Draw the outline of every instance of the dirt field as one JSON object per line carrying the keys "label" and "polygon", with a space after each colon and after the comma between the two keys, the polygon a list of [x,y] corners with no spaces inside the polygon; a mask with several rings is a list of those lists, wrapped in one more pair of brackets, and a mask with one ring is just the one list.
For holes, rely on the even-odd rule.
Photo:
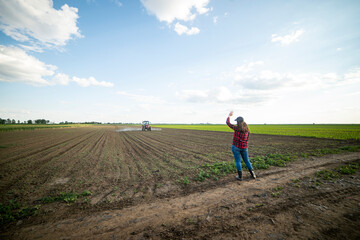
{"label": "dirt field", "polygon": [[[203,182],[192,181],[187,185],[180,184],[178,180],[188,176],[191,180],[197,173],[199,165],[221,161],[233,161],[231,150],[232,133],[166,129],[151,132],[131,131],[118,132],[115,126],[101,126],[70,129],[49,129],[30,131],[5,132],[0,134],[0,171],[0,192],[2,205],[14,199],[24,206],[42,205],[37,214],[3,226],[2,237],[12,239],[148,239],[179,239],[183,238],[214,239],[297,239],[333,239],[337,237],[344,239],[356,239],[359,235],[359,189],[360,185],[359,172],[351,175],[341,175],[334,180],[322,180],[319,185],[314,174],[321,169],[332,169],[344,164],[359,161],[359,152],[300,159],[281,168],[274,167],[258,171],[259,178],[251,181],[246,174],[244,182],[235,182],[233,173],[216,181],[211,179]],[[288,154],[311,153],[314,149],[333,148],[351,145],[359,145],[360,142],[294,137],[258,135],[252,134],[249,150],[252,157],[273,153]],[[80,192],[91,191],[91,196],[80,197],[74,202],[57,201],[45,203],[40,199],[58,195],[62,192]]]}

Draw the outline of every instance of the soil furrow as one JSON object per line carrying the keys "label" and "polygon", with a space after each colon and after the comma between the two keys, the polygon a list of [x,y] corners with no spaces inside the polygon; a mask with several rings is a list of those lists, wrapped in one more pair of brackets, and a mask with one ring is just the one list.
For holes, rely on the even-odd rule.
{"label": "soil furrow", "polygon": [[[46,150],[39,151],[36,153],[32,153],[31,156],[30,156],[23,160],[28,162],[24,167],[26,166],[27,171],[22,174],[17,174],[16,176],[12,173],[7,184],[1,184],[0,190],[1,189],[8,189],[12,186],[22,181],[25,177],[29,175],[33,175],[33,172],[37,171],[39,168],[39,166],[42,166],[53,159],[67,152],[71,149],[86,141],[94,135],[94,134],[90,136],[89,136],[82,140],[77,137],[78,138],[72,138],[71,141],[73,141],[76,139],[81,141],[77,142],[70,146],[65,147],[66,145],[62,149],[59,153],[55,153],[55,156],[51,156],[54,152],[47,153],[47,155],[43,156],[41,156],[34,161],[30,161],[30,159],[35,157],[36,154],[40,154]],[[46,149],[50,149],[54,147],[54,146],[50,146],[52,147],[50,147]],[[87,136],[88,134],[84,135],[82,136]],[[56,146],[60,145],[61,144],[57,144]],[[90,134],[94,132],[89,133]]]}
{"label": "soil furrow", "polygon": [[154,144],[149,143],[149,141],[141,136],[135,137],[137,136],[133,136],[135,141],[134,141],[137,147],[137,148],[141,149],[145,152],[149,152],[150,154],[155,156],[155,158],[152,158],[151,162],[155,167],[153,171],[160,170],[160,169],[165,171],[168,173],[175,174],[180,173],[178,172],[187,168],[187,167],[179,158],[177,155],[171,153],[171,146],[167,145],[165,149],[160,146],[157,148],[154,147]]}
{"label": "soil furrow", "polygon": [[[4,164],[11,163],[9,162],[13,163],[18,160],[20,160],[24,158],[28,158],[40,153],[44,152],[53,148],[70,142],[78,139],[82,139],[85,136],[92,134],[95,130],[94,131],[88,132],[79,136],[73,137],[69,139],[64,140],[60,142],[54,143],[56,144],[49,145],[43,148],[39,149],[33,150],[30,152],[23,153],[19,155],[12,157],[11,157],[0,163],[0,167],[2,167]],[[37,145],[39,145],[38,143]]]}

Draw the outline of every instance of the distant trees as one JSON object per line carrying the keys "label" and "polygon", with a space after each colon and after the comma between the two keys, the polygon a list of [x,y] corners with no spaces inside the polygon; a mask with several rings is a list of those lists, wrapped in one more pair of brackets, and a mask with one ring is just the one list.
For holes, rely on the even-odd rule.
{"label": "distant trees", "polygon": [[72,122],[64,121],[66,122],[61,122],[58,124],[103,124],[100,122],[94,122],[96,121],[88,122]]}
{"label": "distant trees", "polygon": [[35,119],[35,124],[48,124],[49,122],[49,120],[41,119],[37,119],[36,121]]}
{"label": "distant trees", "polygon": [[[31,120],[31,119],[26,121],[22,121],[8,118],[9,119],[4,119],[0,118],[0,124],[53,124],[55,123],[50,123],[50,120],[42,119]],[[90,121],[92,122],[73,122],[66,121],[58,123],[61,124],[102,124],[102,122]],[[110,124],[109,122],[108,124]]]}
{"label": "distant trees", "polygon": [[11,119],[7,118],[9,119],[4,119],[0,118],[0,124],[48,124],[51,122],[48,120],[43,119],[39,119],[32,121],[34,120],[29,120],[21,122],[20,120]]}

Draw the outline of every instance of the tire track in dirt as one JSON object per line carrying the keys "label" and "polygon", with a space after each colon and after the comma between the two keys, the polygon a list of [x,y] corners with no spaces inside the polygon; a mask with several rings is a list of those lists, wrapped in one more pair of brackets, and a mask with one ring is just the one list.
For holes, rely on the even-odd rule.
{"label": "tire track in dirt", "polygon": [[[258,171],[259,178],[255,180],[247,180],[247,176],[243,182],[234,181],[224,186],[204,192],[194,193],[186,196],[169,199],[163,199],[157,200],[151,203],[142,204],[120,210],[108,211],[91,215],[77,219],[69,219],[56,222],[27,227],[19,230],[17,237],[31,239],[59,239],[65,237],[69,239],[110,239],[115,237],[121,239],[127,239],[131,238],[132,234],[140,234],[147,229],[157,229],[164,223],[171,225],[182,224],[185,218],[191,219],[194,216],[207,216],[211,210],[220,209],[224,201],[228,204],[238,204],[252,198],[253,194],[262,194],[263,192],[290,181],[290,179],[295,179],[310,175],[325,167],[335,166],[341,163],[347,163],[360,159],[360,153],[356,152],[342,155],[328,155],[323,157],[294,162],[281,169],[286,171],[276,171],[281,168],[272,168],[269,174],[263,174],[269,172],[268,170]],[[344,190],[324,193],[322,197],[332,196],[332,198],[337,198],[341,191],[352,191],[352,189],[346,189]]]}

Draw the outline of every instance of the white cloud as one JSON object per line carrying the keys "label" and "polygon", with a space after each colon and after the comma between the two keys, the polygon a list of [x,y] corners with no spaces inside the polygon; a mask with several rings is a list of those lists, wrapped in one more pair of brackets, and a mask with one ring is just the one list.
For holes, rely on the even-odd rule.
{"label": "white cloud", "polygon": [[342,47],[341,49],[340,47],[335,50],[337,51],[342,51]]}
{"label": "white cloud", "polygon": [[240,66],[235,69],[235,72],[242,73],[246,73],[253,70],[254,68],[255,67],[259,65],[263,65],[265,63],[262,61],[257,61],[255,62],[251,62],[244,64]]}
{"label": "white cloud", "polygon": [[301,29],[290,34],[282,36],[276,35],[278,34],[272,34],[272,42],[279,42],[283,45],[288,45],[299,40],[300,37],[305,31]]}
{"label": "white cloud", "polygon": [[139,102],[145,104],[160,104],[165,102],[161,99],[161,98],[153,96],[144,95],[134,94],[123,91],[118,91],[117,94],[120,95],[128,97],[137,102]]}
{"label": "white cloud", "polygon": [[16,0],[6,1],[8,0],[0,0],[0,29],[7,35],[20,42],[28,42],[32,45],[40,44],[45,47],[57,47],[66,45],[67,41],[76,37],[82,37],[77,26],[78,12],[78,8],[70,7],[66,4],[61,7],[61,9],[57,10],[53,8],[53,2],[49,0],[26,1]]}
{"label": "white cloud", "polygon": [[114,84],[110,82],[100,81],[100,82],[95,79],[94,77],[84,78],[79,78],[74,76],[72,79],[75,82],[79,85],[83,87],[94,86],[112,87],[114,86]]}
{"label": "white cloud", "polygon": [[[156,16],[159,21],[164,22],[170,24],[175,20],[188,22],[194,20],[198,14],[199,15],[204,14],[210,11],[211,9],[207,7],[210,0],[141,0],[148,13]],[[199,28],[193,27],[189,28],[177,22],[174,27],[174,30],[180,35],[184,34],[190,35],[194,35],[200,32]]]}
{"label": "white cloud", "polygon": [[193,102],[202,102],[207,100],[209,96],[209,94],[208,90],[184,90],[180,92],[176,92],[176,96],[181,99],[186,101]]}
{"label": "white cloud", "polygon": [[348,84],[356,83],[360,83],[360,68],[354,68],[344,75],[344,83],[350,83]]}
{"label": "white cloud", "polygon": [[[0,81],[7,82],[21,82],[37,86],[67,85],[71,82],[70,78],[65,74],[56,72],[57,67],[53,65],[47,64],[26,53],[23,49],[16,47],[11,46],[9,47],[0,45]],[[81,86],[86,87],[91,85],[96,86],[112,87],[113,83],[101,81],[102,82],[97,81],[95,78],[91,77],[87,79],[83,78],[73,77],[72,81],[77,83]]]}
{"label": "white cloud", "polygon": [[123,4],[118,0],[112,0],[113,3],[119,7],[122,7]]}
{"label": "white cloud", "polygon": [[49,85],[48,81],[44,79],[44,77],[53,76],[57,67],[52,65],[46,64],[40,61],[34,57],[29,55],[23,50],[19,48],[15,47],[7,47],[0,44],[0,81],[11,82],[23,82],[28,83],[34,85]]}
{"label": "white cloud", "polygon": [[52,82],[53,85],[59,84],[60,85],[68,85],[70,81],[70,79],[68,75],[61,73],[59,73],[55,75]]}
{"label": "white cloud", "polygon": [[183,90],[179,92],[176,92],[176,96],[180,99],[192,103],[197,103],[224,104],[229,103],[233,104],[250,103],[256,103],[261,102],[268,98],[270,94],[261,93],[261,95],[259,91],[243,90],[238,88],[233,88],[230,90],[229,88],[223,86],[215,87],[209,90]]}
{"label": "white cloud", "polygon": [[261,61],[251,62],[238,67],[232,72],[225,74],[225,76],[234,80],[234,84],[250,90],[264,90],[268,91],[279,90],[283,91],[305,89],[309,90],[314,89],[327,88],[332,86],[336,86],[360,82],[360,68],[356,68],[349,71],[341,76],[341,75],[332,72],[326,73],[304,73],[296,74],[284,72],[276,72],[265,68],[265,64]]}
{"label": "white cloud", "polygon": [[185,34],[188,35],[195,35],[199,33],[201,31],[198,28],[194,27],[193,27],[190,29],[187,27],[179,23],[176,23],[174,27],[174,29],[178,34],[179,35]]}
{"label": "white cloud", "polygon": [[192,103],[223,104],[254,104],[268,102],[271,100],[275,100],[280,97],[293,92],[306,91],[304,92],[332,89],[342,85],[356,84],[360,82],[360,68],[356,68],[349,71],[342,75],[333,72],[325,73],[302,73],[298,74],[283,72],[279,72],[267,69],[263,61],[255,61],[246,63],[236,68],[231,73],[225,73],[222,84],[226,83],[231,87],[215,86],[211,89],[189,89],[176,92],[176,96],[181,100]]}
{"label": "white cloud", "polygon": [[141,0],[142,3],[148,12],[148,13],[156,16],[159,21],[164,21],[170,24],[176,19],[178,20],[187,21],[193,20],[197,14],[202,14],[206,13],[210,10],[207,6],[210,0]]}
{"label": "white cloud", "polygon": [[218,18],[216,15],[214,18],[213,16],[213,23],[216,24],[217,24]]}

